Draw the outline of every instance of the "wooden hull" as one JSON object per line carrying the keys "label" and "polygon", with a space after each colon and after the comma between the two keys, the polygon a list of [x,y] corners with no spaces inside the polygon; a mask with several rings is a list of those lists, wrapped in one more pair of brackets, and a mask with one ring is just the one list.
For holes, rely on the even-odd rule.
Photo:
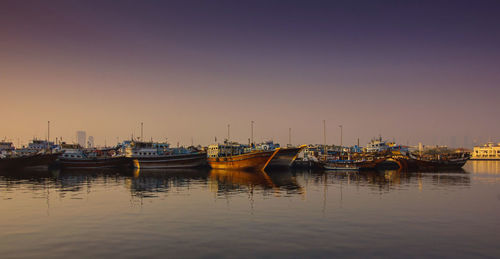
{"label": "wooden hull", "polygon": [[361,169],[359,170],[374,170],[378,165],[384,161],[385,161],[385,158],[380,158],[382,159],[376,159],[371,161],[367,161],[357,162],[354,164]]}
{"label": "wooden hull", "polygon": [[298,153],[306,146],[300,146],[302,147],[294,148],[280,148],[279,150],[270,162],[266,168],[289,168],[293,163],[297,157]]}
{"label": "wooden hull", "polygon": [[323,166],[320,162],[316,161],[306,160],[295,160],[292,165],[293,168],[300,169],[322,169],[323,167]]}
{"label": "wooden hull", "polygon": [[208,158],[208,162],[211,167],[215,169],[236,170],[264,170],[269,162],[278,151],[279,150],[273,151],[267,151],[255,152],[239,155],[224,157]]}
{"label": "wooden hull", "polygon": [[60,158],[59,163],[60,167],[65,169],[76,168],[81,168],[79,169],[88,168],[112,168],[129,167],[133,164],[131,158],[125,157],[111,157],[109,158],[105,158],[83,159],[74,159]]}
{"label": "wooden hull", "polygon": [[461,169],[465,164],[468,160],[468,157],[464,158],[448,160],[429,160],[411,159],[407,162],[411,165],[410,169],[417,168],[415,169],[422,170],[446,170]]}
{"label": "wooden hull", "polygon": [[181,168],[191,168],[202,167],[207,165],[207,159],[205,153],[197,153],[193,154],[188,154],[170,155],[155,157],[137,157],[133,158],[133,164],[135,168],[146,169],[158,169]]}
{"label": "wooden hull", "polygon": [[47,167],[53,164],[56,160],[62,153],[53,153],[51,154],[38,154],[29,156],[25,156],[0,159],[0,169],[16,169],[32,167]]}
{"label": "wooden hull", "polygon": [[379,158],[381,159],[377,159],[369,161],[358,161],[336,162],[332,162],[323,164],[323,168],[327,170],[350,170],[354,171],[365,170],[373,170],[375,169],[382,163],[387,160],[384,158]]}

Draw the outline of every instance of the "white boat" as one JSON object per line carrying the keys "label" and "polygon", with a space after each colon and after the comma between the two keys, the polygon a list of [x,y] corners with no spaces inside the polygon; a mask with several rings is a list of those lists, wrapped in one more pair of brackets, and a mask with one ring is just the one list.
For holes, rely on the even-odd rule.
{"label": "white boat", "polygon": [[206,153],[191,150],[184,148],[170,148],[168,143],[163,143],[131,141],[129,141],[124,147],[125,155],[133,160],[133,164],[135,168],[148,169],[146,168],[157,169],[182,168],[189,168],[202,167],[207,165],[207,157]]}
{"label": "white boat", "polygon": [[360,167],[354,164],[346,162],[329,162],[331,163],[327,163],[323,166],[325,170],[333,170],[352,171],[359,171],[360,169]]}

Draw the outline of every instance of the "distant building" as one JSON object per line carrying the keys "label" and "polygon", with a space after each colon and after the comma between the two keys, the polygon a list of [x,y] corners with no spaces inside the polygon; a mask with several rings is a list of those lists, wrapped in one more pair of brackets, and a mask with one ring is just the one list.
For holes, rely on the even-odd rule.
{"label": "distant building", "polygon": [[482,160],[500,160],[500,144],[499,142],[496,146],[493,142],[490,142],[483,146],[474,146],[473,151],[471,159]]}
{"label": "distant building", "polygon": [[456,142],[457,142],[456,140],[456,136],[451,136],[450,139],[450,146],[451,148],[455,148],[457,147]]}
{"label": "distant building", "polygon": [[94,142],[94,138],[93,136],[89,136],[88,139],[87,146],[88,148],[92,148],[95,147]]}
{"label": "distant building", "polygon": [[84,131],[77,131],[76,133],[77,139],[77,143],[82,147],[86,147],[86,140],[87,142],[86,132]]}
{"label": "distant building", "polygon": [[471,144],[469,142],[469,138],[468,136],[464,136],[463,147],[468,148],[472,147],[471,146]]}

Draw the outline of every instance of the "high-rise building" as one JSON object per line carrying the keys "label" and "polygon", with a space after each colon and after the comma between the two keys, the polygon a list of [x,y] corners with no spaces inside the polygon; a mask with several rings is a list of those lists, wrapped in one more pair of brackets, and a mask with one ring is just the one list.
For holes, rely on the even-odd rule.
{"label": "high-rise building", "polygon": [[458,147],[457,146],[456,136],[451,136],[450,139],[450,143],[449,147],[454,148]]}
{"label": "high-rise building", "polygon": [[77,139],[77,143],[82,147],[86,147],[86,140],[87,140],[86,136],[86,132],[84,131],[77,131],[76,133]]}
{"label": "high-rise building", "polygon": [[93,148],[94,146],[94,138],[93,136],[89,136],[88,138],[87,147],[89,148]]}

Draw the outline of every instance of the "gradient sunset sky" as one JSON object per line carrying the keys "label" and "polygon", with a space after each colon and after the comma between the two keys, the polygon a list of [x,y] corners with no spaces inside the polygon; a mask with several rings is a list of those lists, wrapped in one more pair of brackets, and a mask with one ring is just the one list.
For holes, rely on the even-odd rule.
{"label": "gradient sunset sky", "polygon": [[34,137],[46,138],[47,121],[51,121],[51,137],[61,137],[68,142],[74,142],[77,129],[95,137],[97,144],[110,143],[140,135],[140,122],[144,122],[145,137],[174,143],[206,145],[227,136],[227,124],[231,124],[231,138],[246,143],[250,135],[250,121],[255,121],[255,141],[273,139],[285,145],[288,140],[288,127],[292,128],[292,144],[323,143],[322,119],[327,121],[327,140],[329,144],[340,144],[339,124],[344,127],[344,144],[355,144],[357,137],[363,145],[377,135],[405,144],[443,144],[461,146],[464,142],[500,141],[500,1],[153,1],[10,1],[0,0],[0,61],[1,117],[0,138],[23,143]]}

